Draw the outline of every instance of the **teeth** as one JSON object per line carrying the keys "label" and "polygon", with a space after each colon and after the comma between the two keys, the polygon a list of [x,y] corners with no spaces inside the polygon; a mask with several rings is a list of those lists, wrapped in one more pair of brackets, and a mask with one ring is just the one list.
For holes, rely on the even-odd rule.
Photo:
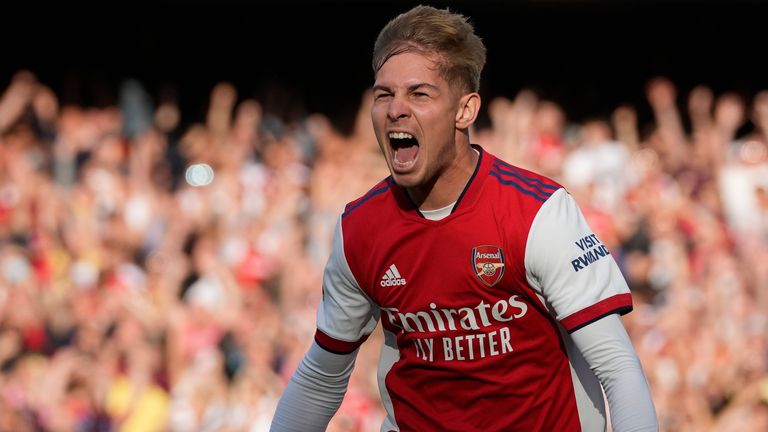
{"label": "teeth", "polygon": [[389,134],[389,138],[392,139],[413,139],[413,136],[410,134],[402,132],[390,132]]}

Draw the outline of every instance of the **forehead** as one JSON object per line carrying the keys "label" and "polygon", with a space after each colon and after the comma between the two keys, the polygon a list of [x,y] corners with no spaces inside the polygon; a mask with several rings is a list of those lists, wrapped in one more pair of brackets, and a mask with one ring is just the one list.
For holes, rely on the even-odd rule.
{"label": "forehead", "polygon": [[421,53],[411,51],[394,55],[387,60],[377,72],[375,78],[375,85],[387,87],[406,87],[418,83],[424,83],[431,84],[438,87],[447,87],[447,81],[440,75],[435,55],[425,55]]}

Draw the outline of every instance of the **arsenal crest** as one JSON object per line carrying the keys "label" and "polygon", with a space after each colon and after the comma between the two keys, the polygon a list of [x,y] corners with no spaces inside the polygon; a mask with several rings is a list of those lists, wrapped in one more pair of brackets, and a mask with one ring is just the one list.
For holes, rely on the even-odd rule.
{"label": "arsenal crest", "polygon": [[504,273],[504,256],[500,247],[489,245],[481,245],[472,249],[472,260],[474,272],[481,281],[490,287],[498,283],[501,279]]}

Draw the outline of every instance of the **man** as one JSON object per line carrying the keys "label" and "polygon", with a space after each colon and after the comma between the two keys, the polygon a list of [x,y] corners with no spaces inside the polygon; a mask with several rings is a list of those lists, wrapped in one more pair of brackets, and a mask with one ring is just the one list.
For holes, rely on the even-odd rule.
{"label": "man", "polygon": [[575,202],[561,186],[542,176],[508,165],[469,141],[469,130],[480,110],[479,79],[485,60],[485,48],[464,16],[422,5],[395,18],[381,32],[374,46],[374,79],[373,128],[392,175],[346,206],[337,226],[333,248],[325,272],[315,340],[281,397],[273,422],[273,431],[323,431],[343,399],[357,350],[381,319],[385,337],[379,367],[380,392],[387,414],[381,431],[594,431],[606,429],[605,411],[600,383],[606,393],[614,431],[657,430],[656,419],[646,379],[618,315],[631,310],[631,295],[611,255],[587,226]]}

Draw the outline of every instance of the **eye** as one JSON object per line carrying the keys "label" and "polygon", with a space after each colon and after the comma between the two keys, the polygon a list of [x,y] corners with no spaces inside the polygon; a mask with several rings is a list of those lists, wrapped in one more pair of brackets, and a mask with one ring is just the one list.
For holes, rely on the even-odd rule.
{"label": "eye", "polygon": [[379,92],[374,94],[374,99],[377,100],[385,99],[391,96],[391,93],[385,92]]}
{"label": "eye", "polygon": [[415,91],[411,93],[411,97],[414,101],[419,102],[426,102],[432,99],[432,95],[431,94],[424,91]]}

